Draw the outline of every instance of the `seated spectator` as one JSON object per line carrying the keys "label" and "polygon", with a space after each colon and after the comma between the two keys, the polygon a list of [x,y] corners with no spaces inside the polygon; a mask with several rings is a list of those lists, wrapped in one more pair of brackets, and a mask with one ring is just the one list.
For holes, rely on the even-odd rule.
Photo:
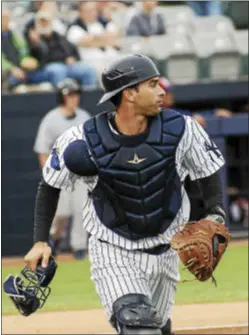
{"label": "seated spectator", "polygon": [[133,7],[133,2],[125,1],[98,1],[97,3],[96,1],[98,16],[98,21],[105,27],[112,20],[112,16],[113,12],[120,11],[127,11],[128,16],[130,14],[128,13],[130,8]]}
{"label": "seated spectator", "polygon": [[155,12],[156,7],[158,2],[156,1],[146,1],[141,4],[142,8],[132,17],[127,27],[126,32],[126,36],[136,36],[147,37],[155,35],[161,35],[166,34],[166,30],[164,20],[160,14]]}
{"label": "seated spectator", "polygon": [[100,2],[96,2],[97,14],[97,18],[98,22],[99,22],[105,27],[111,20],[112,14],[112,10],[113,10],[111,6],[109,1],[98,1]]}
{"label": "seated spectator", "polygon": [[53,18],[53,30],[61,35],[65,35],[67,29],[67,25],[60,19],[57,16],[58,11],[56,2],[54,1],[31,1],[30,5],[30,9],[32,13],[31,17],[27,22],[24,28],[24,35],[28,42],[30,42],[29,39],[30,31],[34,30],[35,22],[35,16],[38,11],[46,11],[50,12]]}
{"label": "seated spectator", "polygon": [[179,109],[174,107],[175,101],[173,90],[173,88],[171,84],[167,78],[161,77],[159,83],[160,86],[164,89],[165,93],[163,97],[163,107],[168,108],[172,108],[176,110],[185,115],[192,116],[197,122],[203,126],[205,126],[207,122],[210,117],[230,117],[232,116],[232,112],[226,109],[219,108],[207,110],[202,110],[198,112],[194,112],[187,110],[183,109]]}
{"label": "seated spectator", "polygon": [[35,29],[30,30],[29,35],[30,44],[29,44],[31,55],[38,60],[43,71],[48,77],[53,86],[55,86],[61,81],[68,77],[77,80],[83,88],[95,88],[97,84],[97,77],[95,69],[91,66],[82,62],[78,62],[79,56],[77,49],[63,36],[62,36],[53,30],[52,15],[46,11],[40,11],[36,14],[35,23]]}
{"label": "seated spectator", "polygon": [[111,62],[119,55],[119,51],[117,50],[119,33],[115,25],[110,21],[104,26],[98,20],[98,16],[97,7],[95,2],[79,2],[79,16],[70,26],[67,35],[69,41],[79,48],[79,52],[82,60],[91,64],[97,69],[98,73],[101,73],[108,65]]}
{"label": "seated spectator", "polygon": [[30,57],[28,51],[28,47],[24,38],[18,33],[14,31],[10,28],[10,17],[8,9],[2,10],[2,30],[1,34],[2,40],[2,73],[5,80],[4,86],[6,90],[12,89],[21,84],[37,84],[48,81],[46,75],[39,71],[38,70],[38,61],[34,57]]}

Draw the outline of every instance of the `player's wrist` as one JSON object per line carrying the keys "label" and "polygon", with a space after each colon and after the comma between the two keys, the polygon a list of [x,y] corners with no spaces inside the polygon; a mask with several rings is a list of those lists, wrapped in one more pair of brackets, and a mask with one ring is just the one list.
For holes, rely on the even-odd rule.
{"label": "player's wrist", "polygon": [[209,220],[223,224],[225,224],[225,222],[224,218],[220,215],[216,214],[210,214],[206,216],[205,219]]}
{"label": "player's wrist", "polygon": [[225,212],[221,206],[217,205],[212,207],[207,210],[206,217],[204,218],[212,220],[216,222],[223,223],[225,223],[226,217],[226,216]]}

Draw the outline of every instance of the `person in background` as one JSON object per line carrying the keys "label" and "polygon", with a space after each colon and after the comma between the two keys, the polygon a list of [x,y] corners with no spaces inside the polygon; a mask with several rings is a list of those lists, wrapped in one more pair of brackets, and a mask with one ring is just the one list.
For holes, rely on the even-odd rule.
{"label": "person in background", "polygon": [[155,8],[157,7],[158,1],[146,1],[142,3],[142,7],[140,11],[133,15],[126,29],[126,36],[134,36],[149,37],[155,35],[161,35],[166,34],[165,22],[163,18],[160,14],[155,12]]}
{"label": "person in background", "polygon": [[111,20],[110,22],[111,17],[109,15],[109,22],[104,25],[98,21],[98,14],[96,2],[80,2],[78,7],[79,15],[77,19],[71,24],[67,33],[67,37],[69,41],[79,48],[81,60],[92,64],[95,68],[100,76],[100,74],[108,65],[112,61],[118,57],[120,53],[117,49],[118,45],[119,33],[117,28]]}
{"label": "person in background", "polygon": [[37,12],[42,11],[46,11],[50,12],[53,18],[53,30],[61,35],[65,35],[67,29],[67,25],[59,18],[58,17],[58,9],[56,1],[31,1],[30,5],[31,17],[28,19],[26,24],[24,28],[24,35],[27,41],[30,43],[30,34],[32,37],[32,33],[35,29],[35,17]]}
{"label": "person in background", "polygon": [[222,1],[217,1],[213,0],[211,1],[186,1],[186,4],[191,7],[194,11],[196,15],[201,16],[223,15],[223,8]]}
{"label": "person in background", "polygon": [[69,42],[65,37],[53,30],[53,18],[50,12],[46,11],[40,11],[36,13],[35,22],[35,29],[30,31],[29,38],[30,43],[29,44],[31,55],[38,60],[42,69],[49,79],[53,86],[59,85],[58,83],[67,78],[71,78],[80,82],[83,89],[92,89],[97,87],[97,75],[95,69],[90,64],[79,62],[79,55],[76,47]]}
{"label": "person in background", "polygon": [[[46,162],[50,152],[54,146],[54,160],[53,164],[56,164],[56,139],[69,128],[80,125],[90,118],[90,114],[85,110],[79,108],[80,96],[81,89],[77,82],[71,79],[67,79],[58,84],[58,101],[59,105],[54,109],[48,112],[41,121],[35,142],[34,151],[38,156],[40,168],[42,169]],[[77,184],[73,193],[71,193],[64,191],[61,192],[56,214],[51,229],[50,234],[56,250],[58,253],[58,247],[67,224],[68,218],[72,216],[72,224],[70,238],[70,243],[75,259],[81,259],[85,257],[87,252],[87,245],[88,235],[82,225],[82,212],[84,200],[87,198],[87,186],[83,183]]]}
{"label": "person in background", "polygon": [[213,109],[207,110],[202,110],[198,112],[194,112],[194,113],[188,110],[183,109],[179,109],[174,107],[175,101],[173,90],[173,87],[169,80],[164,77],[161,77],[159,83],[159,84],[164,90],[166,94],[164,95],[163,100],[163,107],[168,108],[172,108],[186,115],[192,116],[200,125],[205,126],[207,122],[210,117],[230,117],[232,116],[232,112],[226,109],[220,108]]}
{"label": "person in background", "polygon": [[25,84],[39,84],[48,80],[46,74],[38,70],[39,64],[35,58],[30,56],[29,52],[28,47],[25,40],[21,34],[11,29],[10,13],[7,8],[2,11],[2,29],[1,33],[2,47],[1,55],[2,63],[2,70],[3,78],[6,82],[4,85],[6,89],[15,89],[18,85]]}

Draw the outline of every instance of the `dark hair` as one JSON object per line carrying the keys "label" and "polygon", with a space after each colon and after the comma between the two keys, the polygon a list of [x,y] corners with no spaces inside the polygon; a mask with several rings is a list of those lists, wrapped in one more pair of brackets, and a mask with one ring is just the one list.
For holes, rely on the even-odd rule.
{"label": "dark hair", "polygon": [[[114,105],[116,108],[120,106],[122,99],[122,97],[123,91],[120,92],[111,98],[110,99],[110,100]],[[128,88],[133,89],[137,89],[138,91],[138,88],[139,84],[135,84],[133,85],[126,88]]]}

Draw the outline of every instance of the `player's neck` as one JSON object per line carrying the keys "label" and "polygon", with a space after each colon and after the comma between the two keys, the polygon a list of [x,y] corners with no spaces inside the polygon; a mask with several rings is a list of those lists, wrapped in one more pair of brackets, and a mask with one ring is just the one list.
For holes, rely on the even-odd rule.
{"label": "player's neck", "polygon": [[123,111],[122,108],[119,108],[115,115],[115,122],[117,129],[121,134],[128,135],[136,135],[141,133],[145,131],[147,127],[148,122],[148,118],[146,116],[142,115],[138,115],[133,111],[127,111],[127,109]]}

